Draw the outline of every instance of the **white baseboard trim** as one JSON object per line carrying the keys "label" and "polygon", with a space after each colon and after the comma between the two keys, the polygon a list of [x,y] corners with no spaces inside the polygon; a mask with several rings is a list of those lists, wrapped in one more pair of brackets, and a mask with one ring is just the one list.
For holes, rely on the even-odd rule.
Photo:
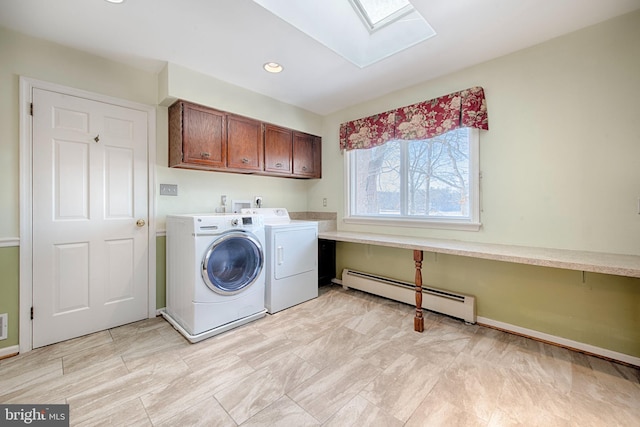
{"label": "white baseboard trim", "polygon": [[617,352],[564,338],[533,330],[510,324],[479,316],[477,316],[477,322],[479,325],[491,327],[549,343],[559,345],[559,346],[605,358],[631,365],[640,367],[640,357],[633,356]]}
{"label": "white baseboard trim", "polygon": [[19,353],[19,346],[17,345],[13,345],[15,346],[11,346],[4,348],[0,349],[0,359],[4,358],[5,357],[14,355]]}
{"label": "white baseboard trim", "polygon": [[166,311],[166,307],[161,308],[157,309],[156,310],[156,317],[162,316],[162,312],[165,312]]}

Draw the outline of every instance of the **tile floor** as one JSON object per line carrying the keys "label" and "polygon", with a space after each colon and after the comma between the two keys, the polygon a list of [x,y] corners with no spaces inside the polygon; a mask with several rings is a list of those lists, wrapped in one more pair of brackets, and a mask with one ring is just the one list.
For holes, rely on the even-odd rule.
{"label": "tile floor", "polygon": [[71,425],[164,426],[384,426],[640,426],[640,370],[475,325],[471,326],[444,316],[427,313],[424,334],[413,332],[413,307],[333,285],[322,288],[319,298],[196,344],[190,344],[161,318],[146,320],[50,346],[0,361],[0,403],[69,403]]}

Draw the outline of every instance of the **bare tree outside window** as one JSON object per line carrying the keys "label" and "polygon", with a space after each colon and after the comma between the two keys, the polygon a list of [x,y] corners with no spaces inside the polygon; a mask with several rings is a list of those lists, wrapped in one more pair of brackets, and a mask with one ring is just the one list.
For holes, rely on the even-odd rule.
{"label": "bare tree outside window", "polygon": [[470,218],[470,131],[464,128],[448,132],[432,139],[407,141],[391,141],[381,146],[363,150],[355,150],[352,175],[352,189],[355,197],[352,201],[352,213],[356,215],[369,216],[391,216],[421,218]]}
{"label": "bare tree outside window", "polygon": [[468,200],[469,154],[468,133],[466,129],[456,130],[431,139],[419,141],[408,141],[409,158],[408,181],[409,189],[408,211],[409,215],[447,216],[469,216]]}

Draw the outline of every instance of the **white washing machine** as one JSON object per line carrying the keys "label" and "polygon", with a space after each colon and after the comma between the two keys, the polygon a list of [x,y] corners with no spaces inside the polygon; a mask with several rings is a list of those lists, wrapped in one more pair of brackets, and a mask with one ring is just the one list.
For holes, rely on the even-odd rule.
{"label": "white washing machine", "polygon": [[196,342],[265,316],[265,230],[262,216],[247,214],[228,214],[224,215],[169,215],[166,220],[166,309],[160,313],[191,342]]}
{"label": "white washing machine", "polygon": [[309,221],[291,220],[286,208],[253,208],[251,209],[242,209],[242,213],[263,215],[266,233],[266,308],[269,313],[274,313],[318,297],[318,229],[317,222]]}

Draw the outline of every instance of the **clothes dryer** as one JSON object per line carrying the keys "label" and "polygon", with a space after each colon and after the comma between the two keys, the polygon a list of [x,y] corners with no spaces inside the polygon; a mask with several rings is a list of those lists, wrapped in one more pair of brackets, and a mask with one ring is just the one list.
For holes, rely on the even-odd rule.
{"label": "clothes dryer", "polygon": [[308,221],[291,220],[286,208],[252,208],[241,210],[245,214],[263,215],[266,234],[266,296],[265,305],[269,313],[274,313],[312,299],[318,297],[318,222]]}
{"label": "clothes dryer", "polygon": [[265,231],[263,219],[260,215],[229,214],[225,215],[167,215],[166,268],[166,309],[161,314],[191,342],[196,342],[265,316]]}

